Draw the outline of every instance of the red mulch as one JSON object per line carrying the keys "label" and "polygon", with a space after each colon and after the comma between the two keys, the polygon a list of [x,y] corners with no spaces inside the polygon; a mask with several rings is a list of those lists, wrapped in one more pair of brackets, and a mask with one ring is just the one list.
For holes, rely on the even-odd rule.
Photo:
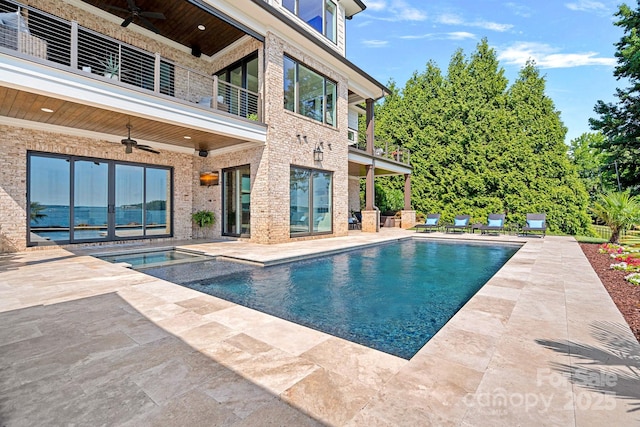
{"label": "red mulch", "polygon": [[640,342],[640,286],[633,285],[625,280],[624,278],[629,272],[615,270],[609,269],[613,259],[607,254],[598,253],[599,244],[594,244],[580,243],[581,248],[610,295],[612,299],[626,320],[639,342]]}

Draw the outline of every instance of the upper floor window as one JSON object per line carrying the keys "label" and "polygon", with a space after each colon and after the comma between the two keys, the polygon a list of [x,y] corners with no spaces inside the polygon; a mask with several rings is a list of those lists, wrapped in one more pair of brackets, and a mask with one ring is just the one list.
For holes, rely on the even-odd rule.
{"label": "upper floor window", "polygon": [[324,35],[333,42],[336,43],[337,13],[337,8],[334,0],[283,0],[283,6],[290,11],[298,16],[316,30]]}
{"label": "upper floor window", "polygon": [[336,115],[335,102],[337,95],[337,86],[335,82],[318,73],[290,58],[286,56],[284,58],[284,106],[287,110],[295,112],[318,121],[332,126],[336,125]]}

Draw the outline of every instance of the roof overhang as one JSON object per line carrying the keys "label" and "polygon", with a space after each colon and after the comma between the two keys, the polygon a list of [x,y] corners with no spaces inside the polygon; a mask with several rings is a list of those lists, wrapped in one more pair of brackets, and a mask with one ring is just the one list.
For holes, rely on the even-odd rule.
{"label": "roof overhang", "polygon": [[348,156],[348,164],[349,176],[361,178],[366,177],[366,172],[367,166],[373,166],[375,176],[385,176],[404,175],[411,174],[413,170],[411,166],[406,164],[389,159],[371,155],[365,152],[358,150],[350,150]]}
{"label": "roof overhang", "polygon": [[345,15],[347,19],[351,19],[354,15],[365,10],[366,6],[362,1],[358,0],[339,0],[340,4],[344,7],[345,11]]}

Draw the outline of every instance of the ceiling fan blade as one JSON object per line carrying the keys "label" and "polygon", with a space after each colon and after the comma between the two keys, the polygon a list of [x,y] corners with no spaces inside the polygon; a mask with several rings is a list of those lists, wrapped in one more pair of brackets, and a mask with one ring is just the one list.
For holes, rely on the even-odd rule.
{"label": "ceiling fan blade", "polygon": [[162,20],[166,19],[165,15],[163,13],[159,12],[148,12],[147,11],[139,13],[139,16],[152,19],[157,19]]}
{"label": "ceiling fan blade", "polygon": [[132,16],[130,16],[124,20],[121,25],[122,27],[126,27],[132,22],[134,17]]}
{"label": "ceiling fan blade", "polygon": [[141,150],[157,154],[160,154],[160,152],[154,149],[149,146],[143,145],[137,145],[136,147]]}
{"label": "ceiling fan blade", "polygon": [[139,16],[139,18],[142,24],[148,29],[152,31],[157,34],[161,33],[160,32],[148,19],[143,16]]}

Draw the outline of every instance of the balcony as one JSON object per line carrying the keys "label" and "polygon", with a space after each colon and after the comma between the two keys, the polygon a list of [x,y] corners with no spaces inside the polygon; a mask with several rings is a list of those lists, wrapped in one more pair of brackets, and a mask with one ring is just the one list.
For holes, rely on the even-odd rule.
{"label": "balcony", "polygon": [[[398,144],[387,142],[376,141],[374,150],[373,157],[379,159],[391,160],[398,163],[409,166],[410,164],[410,151]],[[360,152],[364,154],[368,154],[367,151],[366,142],[358,142],[350,146],[350,150],[356,152]]]}
{"label": "balcony", "polygon": [[220,80],[217,76],[210,76],[184,66],[159,55],[122,42],[81,26],[77,22],[64,20],[34,8],[5,0],[0,3],[0,13],[20,11],[15,26],[0,25],[0,52],[92,78],[98,81],[185,103],[190,106],[260,122],[262,114],[259,94]]}

